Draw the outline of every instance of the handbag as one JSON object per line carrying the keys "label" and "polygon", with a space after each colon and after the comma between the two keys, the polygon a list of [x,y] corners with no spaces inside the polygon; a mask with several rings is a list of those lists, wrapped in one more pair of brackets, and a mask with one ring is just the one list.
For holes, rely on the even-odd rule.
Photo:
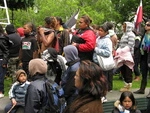
{"label": "handbag", "polygon": [[114,57],[113,59],[112,53],[109,57],[105,57],[98,55],[96,55],[98,62],[99,65],[103,71],[107,71],[112,69],[115,68],[116,65],[115,64]]}

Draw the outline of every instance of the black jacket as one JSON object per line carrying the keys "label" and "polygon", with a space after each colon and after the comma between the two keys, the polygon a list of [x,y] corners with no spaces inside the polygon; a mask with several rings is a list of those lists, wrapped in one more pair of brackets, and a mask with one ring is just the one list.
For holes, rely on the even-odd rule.
{"label": "black jacket", "polygon": [[25,98],[25,113],[42,113],[42,107],[46,105],[46,96],[45,83],[46,79],[44,75],[37,75],[39,74],[33,76],[31,84],[28,87],[27,92]]}
{"label": "black jacket", "polygon": [[21,38],[17,33],[13,33],[6,36],[10,37],[9,38],[9,40],[13,42],[13,46],[12,44],[11,48],[9,48],[9,58],[16,57],[20,56],[19,55],[19,52],[21,44]]}
{"label": "black jacket", "polygon": [[8,37],[4,35],[0,35],[0,59],[4,60],[3,61],[2,64],[7,64],[8,60],[9,52],[9,48],[11,45],[9,42],[9,38]]}

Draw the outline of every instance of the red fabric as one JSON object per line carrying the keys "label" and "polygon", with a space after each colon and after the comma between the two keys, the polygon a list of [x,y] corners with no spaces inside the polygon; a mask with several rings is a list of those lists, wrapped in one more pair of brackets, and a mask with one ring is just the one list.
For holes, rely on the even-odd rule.
{"label": "red fabric", "polygon": [[60,39],[56,38],[56,43],[54,47],[55,48],[58,53],[59,51],[59,40]]}
{"label": "red fabric", "polygon": [[143,11],[142,4],[142,0],[140,2],[140,6],[138,7],[137,12],[135,16],[135,21],[134,19],[135,23],[135,28],[138,29],[140,23],[142,22],[143,18]]}
{"label": "red fabric", "polygon": [[96,37],[95,33],[91,30],[89,30],[85,31],[83,34],[79,35],[81,34],[77,35],[85,40],[85,43],[83,44],[79,44],[78,49],[80,50],[78,51],[85,52],[91,51],[95,48],[96,42]]}
{"label": "red fabric", "polygon": [[17,28],[17,32],[19,33],[20,37],[23,37],[24,35],[24,28],[20,27],[21,28]]}

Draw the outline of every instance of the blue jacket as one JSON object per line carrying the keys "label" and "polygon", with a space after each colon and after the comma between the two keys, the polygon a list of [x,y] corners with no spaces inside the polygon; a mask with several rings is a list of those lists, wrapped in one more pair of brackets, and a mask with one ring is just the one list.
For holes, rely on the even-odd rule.
{"label": "blue jacket", "polygon": [[93,59],[94,62],[98,64],[98,61],[96,56],[97,54],[104,57],[109,57],[112,53],[112,41],[111,41],[109,36],[107,34],[105,37],[99,38],[101,37],[97,38],[96,42],[96,46],[94,50]]}
{"label": "blue jacket", "polygon": [[28,85],[29,87],[30,82],[26,81],[26,82],[22,84],[21,85],[18,81],[14,83],[11,88],[9,92],[9,97],[10,99],[14,98],[18,103],[21,102],[21,103],[25,103],[25,96],[27,91]]}

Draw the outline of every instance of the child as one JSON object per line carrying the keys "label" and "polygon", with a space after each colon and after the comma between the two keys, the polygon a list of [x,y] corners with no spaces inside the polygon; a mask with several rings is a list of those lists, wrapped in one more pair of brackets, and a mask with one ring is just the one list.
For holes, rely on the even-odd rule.
{"label": "child", "polygon": [[131,93],[133,92],[127,91],[126,91],[122,93],[119,100],[117,100],[114,104],[115,107],[114,108],[112,112],[113,113],[141,113],[141,111],[136,108],[136,101],[133,94]]}
{"label": "child", "polygon": [[25,71],[21,69],[17,71],[16,74],[16,81],[12,86],[9,92],[9,97],[11,101],[11,104],[10,102],[7,106],[6,104],[5,111],[5,113],[9,112],[7,111],[12,111],[9,113],[15,113],[19,107],[24,107],[25,101],[25,95],[28,87],[30,83],[30,82],[27,81],[27,75]]}

